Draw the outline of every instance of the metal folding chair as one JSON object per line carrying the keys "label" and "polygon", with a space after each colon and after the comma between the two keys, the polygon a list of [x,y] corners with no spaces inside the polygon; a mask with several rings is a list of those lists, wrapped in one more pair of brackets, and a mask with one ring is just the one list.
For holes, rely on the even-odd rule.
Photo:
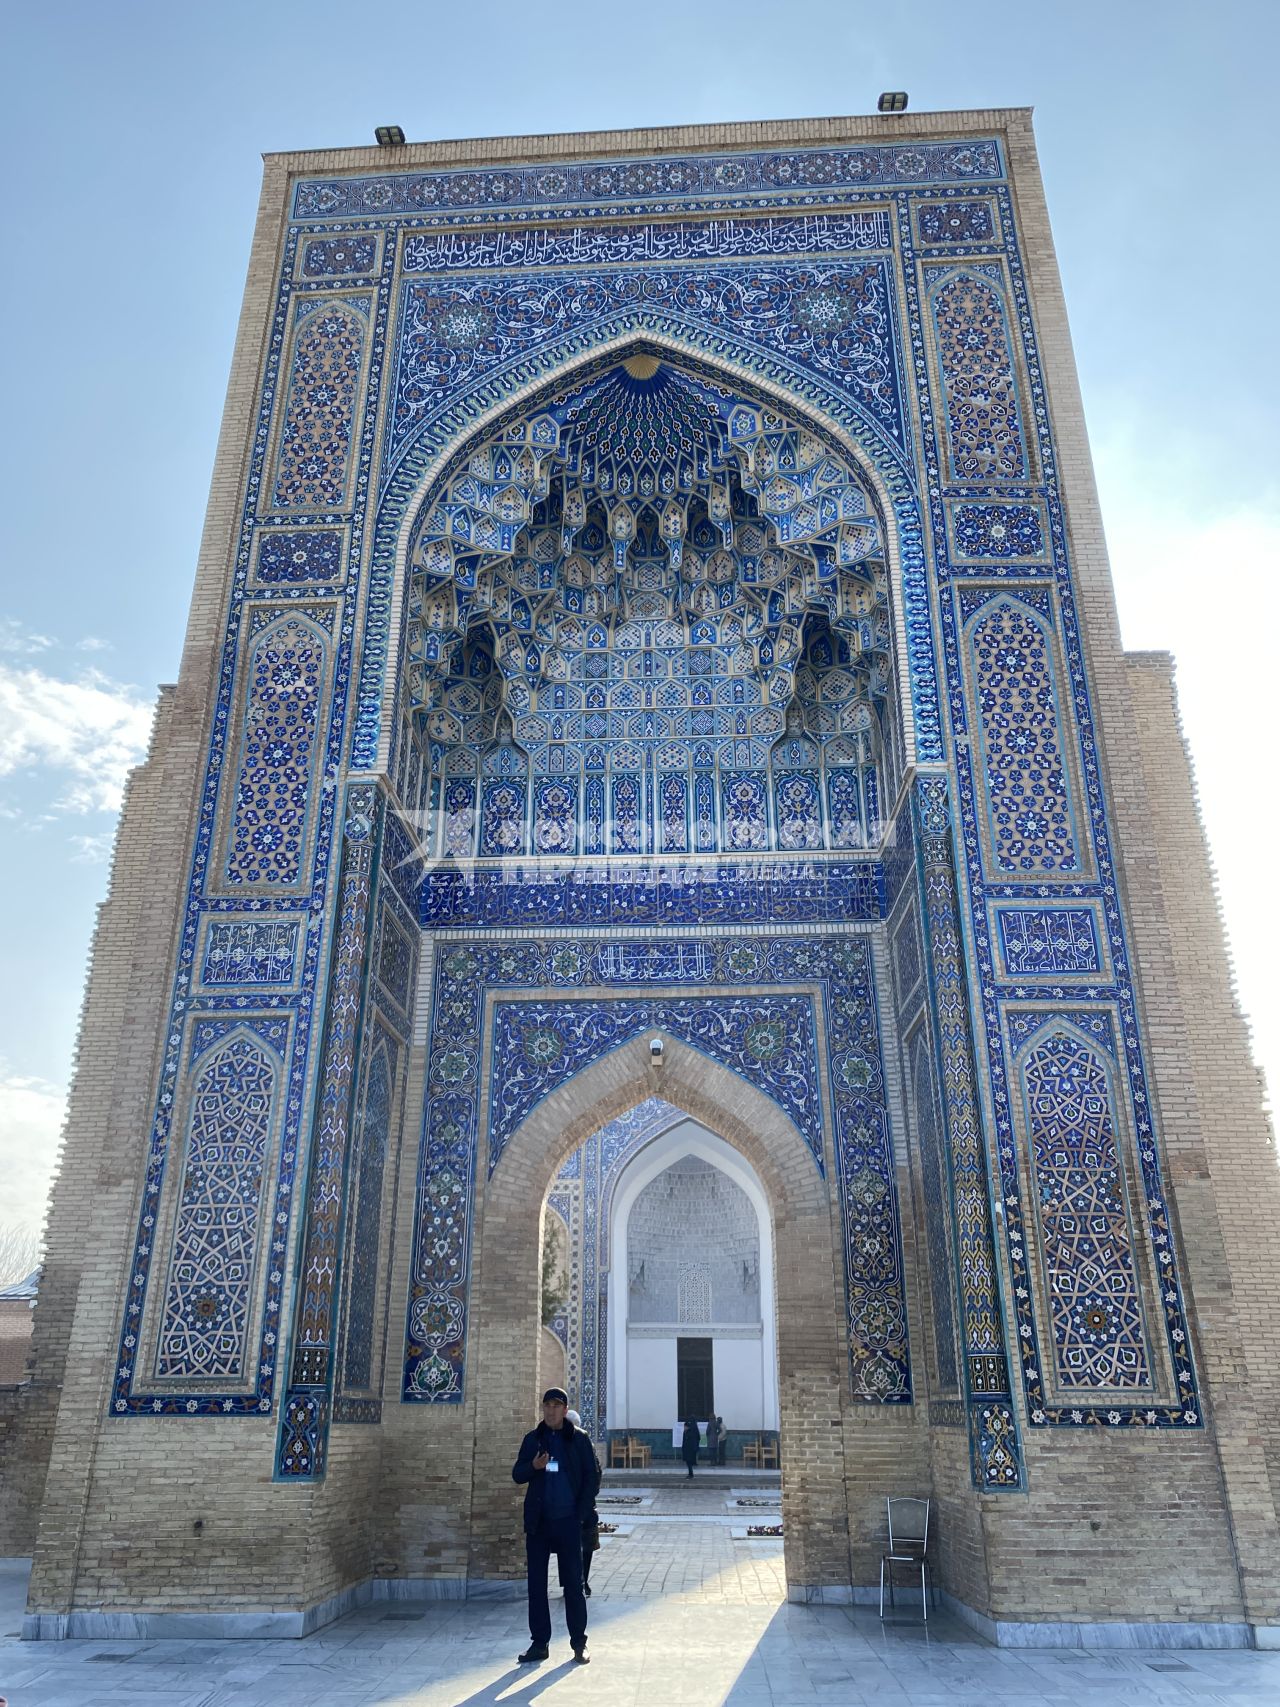
{"label": "metal folding chair", "polygon": [[931,1500],[914,1497],[891,1497],[886,1500],[889,1544],[881,1559],[879,1616],[883,1619],[886,1575],[889,1589],[890,1606],[894,1606],[893,1566],[904,1565],[920,1572],[923,1620],[927,1622],[929,1599],[933,1589],[926,1558]]}

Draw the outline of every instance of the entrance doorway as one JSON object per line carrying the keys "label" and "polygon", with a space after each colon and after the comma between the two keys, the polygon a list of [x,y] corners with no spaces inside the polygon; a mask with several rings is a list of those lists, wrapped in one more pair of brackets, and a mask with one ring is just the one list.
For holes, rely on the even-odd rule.
{"label": "entrance doorway", "polygon": [[737,1150],[696,1120],[654,1096],[588,1138],[560,1167],[546,1195],[543,1244],[565,1251],[562,1263],[544,1265],[543,1322],[558,1344],[566,1386],[589,1431],[605,1452],[618,1436],[645,1447],[652,1462],[678,1460],[683,1421],[723,1417],[727,1461],[776,1453],[779,1420],[772,1218],[765,1189],[754,1169]]}
{"label": "entrance doorway", "polygon": [[[719,1601],[786,1597],[782,1552],[772,1215],[764,1186],[746,1158],[706,1126],[658,1098],[650,1098],[589,1138],[562,1164],[546,1196],[543,1244],[566,1252],[561,1270],[547,1262],[542,1314],[565,1370],[565,1384],[606,1465],[599,1507],[606,1528],[592,1578],[595,1594],[710,1593]],[[685,1422],[698,1422],[704,1442],[691,1480],[681,1457]],[[721,1416],[726,1438],[713,1452],[706,1430]]]}
{"label": "entrance doorway", "polygon": [[692,1418],[704,1421],[715,1414],[713,1367],[713,1340],[709,1338],[693,1338],[679,1337],[677,1341],[677,1408],[680,1418]]}

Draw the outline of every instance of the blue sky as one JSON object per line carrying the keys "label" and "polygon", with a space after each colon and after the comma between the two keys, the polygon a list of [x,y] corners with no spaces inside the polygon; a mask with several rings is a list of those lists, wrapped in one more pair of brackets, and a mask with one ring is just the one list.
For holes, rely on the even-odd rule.
{"label": "blue sky", "polygon": [[1280,1085],[1280,1001],[1272,991],[1280,940],[1272,883],[1275,811],[1264,767],[1280,608],[1277,318],[1268,305],[1280,247],[1274,118],[1279,11],[1271,4],[1075,0],[1000,10],[927,3],[641,4],[363,8],[326,1],[190,6],[74,0],[5,11],[7,201],[2,425],[9,519],[0,548],[0,1178],[0,1220],[40,1221],[70,1064],[94,909],[103,897],[120,782],[144,743],[157,683],[175,677],[256,205],[262,151],[367,143],[377,122],[397,122],[415,139],[869,112],[881,88],[907,88],[913,110],[1032,105],[1099,478],[1126,645],[1173,649],[1244,1000],[1253,1018],[1259,1058]]}

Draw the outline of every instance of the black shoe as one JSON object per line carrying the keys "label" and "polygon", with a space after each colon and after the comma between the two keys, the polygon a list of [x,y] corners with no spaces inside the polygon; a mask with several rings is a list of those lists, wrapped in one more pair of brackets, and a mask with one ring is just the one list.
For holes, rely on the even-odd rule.
{"label": "black shoe", "polygon": [[588,1584],[584,1584],[584,1597],[590,1597],[592,1593],[591,1586]]}
{"label": "black shoe", "polygon": [[586,1652],[585,1645],[572,1648],[572,1654],[574,1663],[581,1665],[585,1665],[590,1663],[590,1659]]}
{"label": "black shoe", "polygon": [[547,1660],[549,1656],[549,1651],[546,1645],[533,1643],[527,1650],[519,1655],[517,1663],[522,1664],[535,1664]]}

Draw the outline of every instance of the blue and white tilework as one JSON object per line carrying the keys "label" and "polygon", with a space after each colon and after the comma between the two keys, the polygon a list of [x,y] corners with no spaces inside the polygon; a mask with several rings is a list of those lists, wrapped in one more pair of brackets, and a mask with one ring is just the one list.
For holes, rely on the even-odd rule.
{"label": "blue and white tilework", "polygon": [[[793,1120],[823,1173],[833,1158],[843,1231],[852,1395],[865,1402],[907,1403],[911,1399],[900,1222],[869,941],[854,937],[735,936],[706,942],[697,982],[722,987],[718,998],[680,998],[661,978],[664,967],[684,983],[683,943],[542,939],[440,942],[428,1048],[428,1083],[415,1211],[404,1395],[407,1402],[459,1402],[464,1395],[468,1283],[477,1149],[483,1149],[491,1173],[516,1127],[546,1092],[643,1029],[661,1028],[733,1069],[747,1074]],[[828,1136],[822,1116],[813,1004],[819,1001],[829,1054],[824,1072],[834,1122]],[[487,1072],[488,1133],[480,1133],[481,1088],[485,1074],[481,1024],[486,995],[495,1002],[494,1042]],[[647,994],[614,982],[630,960],[645,977]],[[536,993],[558,984],[567,994],[554,1002]],[[755,991],[749,1002],[734,997],[734,986]]]}
{"label": "blue and white tilework", "polygon": [[[480,1132],[479,993],[511,1010],[541,1002],[560,1048],[583,1060],[661,993],[693,1042],[704,1019],[689,988],[722,992],[724,1061],[748,1048],[733,988],[767,989],[759,1025],[780,1024],[776,1087],[841,1197],[855,1395],[897,1403],[910,1399],[901,1254],[879,1048],[880,1024],[922,1026],[909,1077],[931,1150],[931,1266],[953,1252],[954,1422],[967,1418],[978,1483],[1019,1487],[1025,1475],[1002,1323],[1008,1309],[1029,1425],[1199,1427],[1200,1411],[1094,726],[1049,408],[1006,163],[990,141],[775,150],[303,180],[294,185],[254,416],[228,611],[113,1391],[113,1414],[265,1415],[279,1410],[281,1476],[321,1475],[329,1420],[376,1421],[387,1305],[385,1207],[399,1141],[421,930],[439,933],[403,1399],[456,1400],[463,1386],[475,1168],[521,1116]],[[900,1016],[876,1014],[867,938],[918,881],[919,916],[893,936]],[[806,1000],[824,1004],[827,1048],[814,1065],[788,1030]],[[1065,1229],[1083,1201],[1109,1231],[1102,1266]],[[298,1322],[280,1322],[284,1275],[302,1273]],[[1074,1279],[1056,1302],[1044,1266],[1062,1263]],[[249,1135],[225,1183],[231,1124]],[[276,1406],[286,1341],[293,1385]],[[949,1313],[932,1273],[935,1330]]]}

